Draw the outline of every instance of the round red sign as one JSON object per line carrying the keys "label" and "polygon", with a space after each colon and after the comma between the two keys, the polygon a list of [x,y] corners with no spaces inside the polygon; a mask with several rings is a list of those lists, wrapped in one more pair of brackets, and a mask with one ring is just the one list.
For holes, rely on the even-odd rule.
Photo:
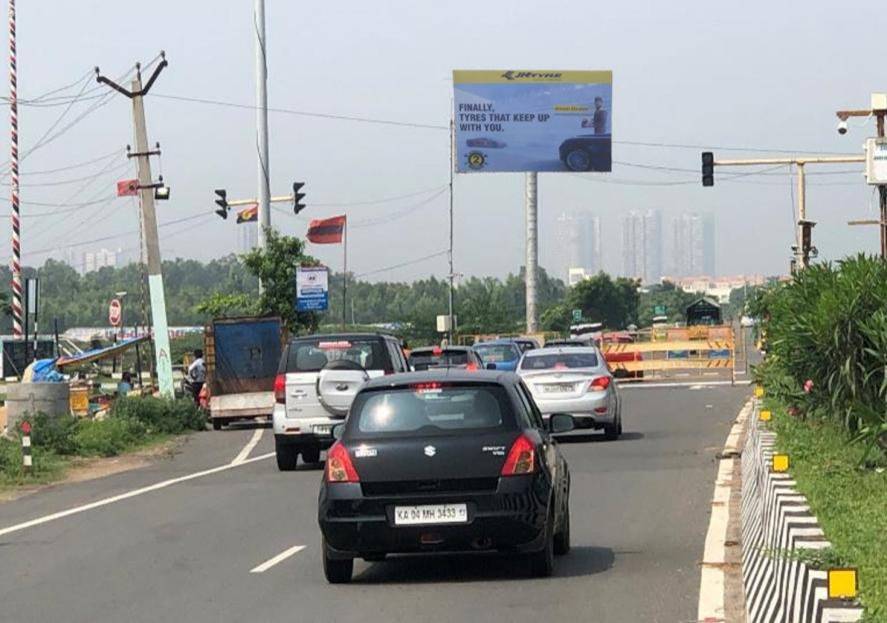
{"label": "round red sign", "polygon": [[122,306],[120,300],[116,299],[112,299],[109,305],[109,323],[115,327],[120,327],[122,316]]}

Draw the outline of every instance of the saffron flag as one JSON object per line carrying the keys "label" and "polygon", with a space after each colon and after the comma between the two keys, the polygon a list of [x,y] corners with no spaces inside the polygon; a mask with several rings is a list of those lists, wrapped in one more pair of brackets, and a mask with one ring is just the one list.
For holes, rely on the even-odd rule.
{"label": "saffron flag", "polygon": [[131,179],[129,180],[117,181],[117,197],[128,196],[138,196],[138,179]]}
{"label": "saffron flag", "polygon": [[325,219],[317,219],[310,221],[306,236],[309,241],[316,244],[336,244],[342,242],[344,230],[346,223],[346,214]]}
{"label": "saffron flag", "polygon": [[237,213],[237,224],[252,222],[257,221],[258,217],[258,204],[252,204]]}

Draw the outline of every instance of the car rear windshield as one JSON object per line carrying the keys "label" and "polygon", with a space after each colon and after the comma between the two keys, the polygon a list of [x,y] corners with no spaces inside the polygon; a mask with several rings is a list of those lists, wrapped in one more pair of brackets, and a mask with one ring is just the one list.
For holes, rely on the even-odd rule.
{"label": "car rear windshield", "polygon": [[511,405],[505,389],[498,385],[452,385],[428,382],[405,387],[362,392],[356,397],[348,419],[348,435],[353,438],[367,437],[406,436],[411,437],[493,429],[512,426],[514,419]]}
{"label": "car rear windshield", "polygon": [[520,352],[516,346],[511,344],[490,344],[486,345],[479,345],[474,347],[475,351],[480,355],[484,362],[488,363],[492,363],[508,361],[512,361],[519,358]]}
{"label": "car rear windshield", "polygon": [[467,351],[461,350],[455,350],[453,351],[441,351],[438,355],[432,351],[414,352],[410,355],[409,362],[415,371],[424,371],[431,367],[462,366],[469,364],[469,356]]}
{"label": "car rear windshield", "polygon": [[530,355],[526,355],[523,360],[520,366],[521,370],[538,370],[561,369],[590,368],[598,366],[598,356],[594,353],[583,353],[563,352],[565,353]]}
{"label": "car rear windshield", "polygon": [[287,351],[285,372],[315,372],[321,370],[327,363],[340,360],[352,361],[367,370],[387,370],[391,367],[386,356],[383,339],[373,337],[345,337],[325,336],[321,337],[301,339],[291,342]]}

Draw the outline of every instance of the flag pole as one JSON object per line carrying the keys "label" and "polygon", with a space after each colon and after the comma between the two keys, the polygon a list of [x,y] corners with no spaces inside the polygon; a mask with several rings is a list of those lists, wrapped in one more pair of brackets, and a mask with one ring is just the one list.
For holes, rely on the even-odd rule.
{"label": "flag pole", "polygon": [[343,293],[342,316],[342,329],[344,330],[346,326],[347,294],[347,281],[348,277],[347,272],[347,215],[345,221],[343,228]]}

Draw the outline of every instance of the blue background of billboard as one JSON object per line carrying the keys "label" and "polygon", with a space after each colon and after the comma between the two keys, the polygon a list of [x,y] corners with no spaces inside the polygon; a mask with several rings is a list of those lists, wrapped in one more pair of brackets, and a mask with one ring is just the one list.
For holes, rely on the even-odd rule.
{"label": "blue background of billboard", "polygon": [[[607,83],[522,83],[518,84],[498,83],[455,83],[454,100],[457,172],[568,171],[559,158],[558,148],[564,140],[578,136],[593,134],[593,128],[582,128],[582,119],[592,119],[594,108],[594,97],[601,97],[608,115],[606,132],[610,134],[612,126],[612,85]],[[459,103],[483,104],[492,103],[495,113],[526,114],[552,114],[547,122],[504,122],[502,132],[478,131],[462,131],[459,126],[470,122],[460,120]],[[506,144],[503,148],[469,147],[466,140],[487,138]],[[487,160],[481,170],[471,169],[467,164],[468,153],[481,151]],[[554,105],[575,105],[586,106],[588,110],[582,113],[554,113]]]}

